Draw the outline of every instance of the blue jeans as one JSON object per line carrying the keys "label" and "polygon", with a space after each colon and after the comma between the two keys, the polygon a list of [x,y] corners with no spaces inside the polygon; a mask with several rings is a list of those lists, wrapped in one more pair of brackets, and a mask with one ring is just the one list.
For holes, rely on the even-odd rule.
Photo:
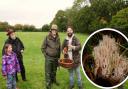
{"label": "blue jeans", "polygon": [[16,79],[15,74],[8,74],[7,77],[7,89],[16,89]]}
{"label": "blue jeans", "polygon": [[78,86],[82,86],[81,77],[80,71],[80,67],[78,65],[78,67],[70,69],[69,68],[70,81],[70,86],[73,86],[74,84],[74,74],[76,73],[77,76]]}

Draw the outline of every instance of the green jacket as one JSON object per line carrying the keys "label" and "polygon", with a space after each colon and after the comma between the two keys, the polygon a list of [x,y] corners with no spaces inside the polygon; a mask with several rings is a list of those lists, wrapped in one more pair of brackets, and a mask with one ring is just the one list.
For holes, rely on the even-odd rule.
{"label": "green jacket", "polygon": [[[76,66],[78,66],[80,63],[80,55],[79,51],[81,50],[81,45],[79,40],[74,36],[72,39],[72,45],[75,46],[75,50],[72,50],[72,54],[75,65]],[[62,49],[65,49],[63,48],[68,46],[68,41],[69,40],[65,39],[62,45]]]}
{"label": "green jacket", "polygon": [[42,44],[41,49],[42,53],[44,53],[44,56],[47,57],[56,58],[60,58],[61,48],[60,39],[58,35],[56,38],[52,38],[54,37],[52,36],[50,34],[46,36]]}

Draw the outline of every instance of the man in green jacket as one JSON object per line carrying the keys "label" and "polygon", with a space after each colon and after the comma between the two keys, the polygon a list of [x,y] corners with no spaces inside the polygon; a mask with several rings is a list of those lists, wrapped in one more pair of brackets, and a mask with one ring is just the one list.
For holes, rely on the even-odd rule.
{"label": "man in green jacket", "polygon": [[56,80],[56,73],[58,64],[58,60],[60,57],[61,49],[60,44],[61,46],[60,41],[60,39],[58,33],[58,29],[57,25],[53,24],[51,27],[49,34],[46,36],[42,44],[41,49],[41,50],[45,57],[45,72],[46,86],[47,89],[51,89],[51,84],[54,83],[57,85],[59,85],[59,84]]}

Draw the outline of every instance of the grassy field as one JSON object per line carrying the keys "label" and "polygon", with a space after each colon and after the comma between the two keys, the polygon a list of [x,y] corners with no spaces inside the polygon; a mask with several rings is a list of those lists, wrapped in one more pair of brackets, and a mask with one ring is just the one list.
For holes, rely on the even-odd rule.
{"label": "grassy field", "polygon": [[[45,89],[45,85],[44,66],[44,61],[45,61],[44,57],[41,52],[40,48],[42,43],[43,38],[45,37],[47,33],[42,32],[35,32],[37,33],[31,32],[23,32],[25,33],[20,32],[16,34],[23,42],[25,47],[24,56],[24,64],[26,69],[26,73],[27,79],[29,81],[23,82],[21,79],[20,73],[18,76],[19,76],[19,83],[18,81],[17,85],[19,88],[20,89]],[[53,89],[68,89],[69,83],[69,74],[67,70],[62,68],[59,68],[57,74],[57,79],[60,84],[60,87],[53,85]],[[82,80],[84,87],[84,89],[98,89],[89,82],[86,78],[81,69]],[[2,49],[5,39],[7,39],[6,34],[2,32],[0,34],[0,50],[3,50]],[[6,81],[2,76],[0,72],[0,74],[0,89],[6,89]],[[82,45],[87,37],[87,35],[81,34],[76,34],[77,36],[80,40]],[[66,35],[64,33],[60,33],[61,43]],[[128,89],[128,83],[126,84],[125,85],[125,89]],[[77,83],[76,81],[76,85],[74,89],[78,89],[77,87]],[[2,58],[1,53],[1,51],[0,52],[0,58]],[[1,60],[0,59],[0,64],[1,64]],[[0,70],[1,68],[1,66],[0,65]]]}

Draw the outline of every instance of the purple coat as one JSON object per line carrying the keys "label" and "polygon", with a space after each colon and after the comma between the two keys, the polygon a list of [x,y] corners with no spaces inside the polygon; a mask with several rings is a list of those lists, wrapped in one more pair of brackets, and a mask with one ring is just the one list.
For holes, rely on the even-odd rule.
{"label": "purple coat", "polygon": [[5,76],[8,74],[15,74],[16,72],[20,72],[20,69],[19,62],[18,62],[16,54],[15,54],[13,51],[11,55],[5,55],[7,54],[3,55],[2,60],[2,75]]}

